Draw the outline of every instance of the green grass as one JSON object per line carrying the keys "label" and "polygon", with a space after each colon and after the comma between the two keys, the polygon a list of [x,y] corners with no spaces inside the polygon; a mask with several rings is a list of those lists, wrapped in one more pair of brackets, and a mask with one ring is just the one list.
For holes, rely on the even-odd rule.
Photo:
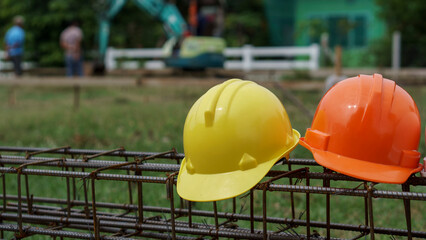
{"label": "green grass", "polygon": [[[57,147],[67,145],[77,148],[98,149],[112,149],[123,146],[130,151],[165,151],[175,147],[178,152],[183,152],[182,135],[185,116],[193,104],[208,88],[195,86],[193,87],[168,87],[104,88],[100,89],[86,88],[81,89],[81,107],[77,110],[73,110],[73,91],[69,88],[19,88],[16,92],[17,103],[13,106],[8,106],[8,87],[0,87],[0,145],[7,146],[36,147]],[[331,222],[345,223],[358,225],[364,222],[364,199],[344,196],[331,196]],[[402,200],[374,199],[375,226],[398,228],[405,228],[405,223]],[[66,198],[66,182],[64,178],[29,176],[30,192],[36,196],[62,198]],[[96,201],[122,203],[129,203],[126,182],[96,181]],[[291,218],[289,193],[273,192],[268,195],[268,216]],[[143,184],[144,205],[169,207],[165,187],[158,184]],[[288,101],[279,90],[272,90],[284,103],[293,126],[303,136],[312,119],[307,117]],[[325,221],[325,195],[311,195],[311,221]],[[412,201],[413,230],[424,230],[426,220],[423,214],[426,210],[424,202]],[[426,87],[406,88],[416,101],[423,119],[426,119]],[[297,91],[293,92],[305,103],[306,107],[314,111],[321,97],[321,93],[316,91]],[[306,209],[305,194],[295,194],[296,217]],[[8,194],[17,195],[16,175],[8,174],[7,179]],[[292,154],[292,157],[303,158],[312,158],[311,153],[299,145]],[[261,192],[257,191],[255,197],[255,215],[262,215],[262,201]],[[230,211],[233,203],[229,200],[218,202],[219,211]],[[248,198],[237,198],[238,210],[242,204],[246,207],[241,212],[249,215]],[[332,235],[338,237],[352,237],[358,234],[332,231]],[[379,184],[377,189],[400,190],[400,186]],[[197,203],[194,208],[212,210],[212,203]],[[82,181],[77,179],[78,198],[83,200]],[[425,187],[412,187],[413,191],[426,192]],[[419,150],[424,153],[424,138],[423,133]],[[322,186],[322,181],[312,181],[311,185]],[[287,166],[275,166],[274,169],[287,170]],[[357,183],[346,183],[345,187],[355,187]],[[136,191],[133,191],[133,203],[136,203]],[[341,183],[332,183],[332,186],[342,187]],[[302,234],[305,228],[299,227],[297,231]],[[270,225],[270,230],[276,230],[278,226]],[[325,230],[316,229],[324,237]],[[288,184],[288,180],[281,180],[277,182]],[[145,173],[153,175],[166,176],[158,173]],[[195,221],[201,222],[203,218],[196,218]],[[177,197],[175,205],[180,206]],[[318,166],[315,171],[323,171]],[[387,236],[378,239],[388,239]],[[261,229],[260,223],[256,227]],[[115,173],[124,173],[122,170]],[[147,216],[156,215],[147,213]]]}

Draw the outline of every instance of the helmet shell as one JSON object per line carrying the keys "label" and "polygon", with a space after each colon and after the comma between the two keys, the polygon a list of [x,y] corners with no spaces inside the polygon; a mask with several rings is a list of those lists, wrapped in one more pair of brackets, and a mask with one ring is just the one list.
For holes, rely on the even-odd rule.
{"label": "helmet shell", "polygon": [[418,109],[414,101],[410,95],[393,81],[384,78],[379,73],[372,76],[362,75],[347,79],[338,83],[327,92],[323,97],[317,108],[311,127],[307,129],[305,137],[300,139],[300,143],[312,152],[316,161],[321,165],[341,173],[364,180],[387,183],[404,183],[411,174],[420,171],[421,165],[419,164],[420,154],[417,150],[420,138],[420,117]]}
{"label": "helmet shell", "polygon": [[178,193],[182,198],[193,201],[215,201],[230,198],[241,194],[250,189],[259,182],[279,159],[287,155],[298,144],[299,133],[293,129],[285,109],[277,97],[267,89],[253,82],[236,79],[232,79],[212,88],[196,101],[190,110],[185,121],[183,138],[185,157],[182,163],[178,178],[177,189]]}

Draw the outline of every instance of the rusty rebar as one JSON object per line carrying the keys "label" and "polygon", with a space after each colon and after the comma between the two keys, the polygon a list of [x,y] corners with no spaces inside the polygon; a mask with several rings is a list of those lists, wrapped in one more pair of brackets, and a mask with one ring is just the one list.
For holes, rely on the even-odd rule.
{"label": "rusty rebar", "polygon": [[[97,168],[110,167],[113,165],[117,165],[117,161],[89,160],[87,162],[80,159],[66,158],[65,161],[61,162],[61,166],[66,167],[72,167]],[[167,172],[174,172],[179,170],[179,165],[173,164],[167,164],[148,163],[135,166],[133,164],[116,168],[116,169],[136,171],[134,170]],[[0,159],[0,163],[16,165],[34,162],[35,161],[47,161],[38,163],[36,165],[45,166],[57,166],[53,161],[59,161],[62,159],[41,157],[34,157],[33,160],[27,160],[22,157],[16,156],[4,156]],[[330,173],[312,172],[308,174],[311,179],[317,179],[324,180],[322,179],[349,181],[357,181],[362,182],[364,181],[337,173]],[[426,178],[422,177],[411,176],[406,183],[415,186],[426,186]],[[267,175],[269,177],[273,177],[285,173],[286,171],[271,170]],[[300,178],[304,178],[305,174],[300,173],[290,177]],[[162,153],[157,153],[146,157],[150,157]],[[165,156],[161,156],[162,159]]]}
{"label": "rusty rebar", "polygon": [[[175,164],[155,163],[151,163],[141,164],[136,167],[134,163],[118,167],[117,166],[113,169],[127,170],[136,171],[134,170],[165,172],[174,172],[179,170],[180,166]],[[96,168],[108,168],[119,163],[116,161],[92,160],[83,161],[85,160],[70,158],[66,158],[64,162],[60,162],[63,167]],[[0,159],[0,163],[16,165],[28,163],[35,161],[47,161],[36,163],[40,166],[58,166],[54,162],[63,159],[40,157],[35,157],[29,160],[19,156],[3,156]],[[354,181],[363,182],[363,180],[358,179],[337,173],[331,173],[311,172],[307,175],[312,179],[318,179],[323,180],[323,179],[347,181]],[[426,186],[426,178],[422,177],[417,177],[413,175],[408,179],[406,183],[415,186]],[[285,171],[272,170],[268,172],[267,177],[273,177],[285,173]],[[288,179],[297,178],[305,178],[305,173],[300,173],[290,177]],[[163,153],[147,153],[143,155],[147,158],[158,155]],[[161,155],[161,158],[167,159],[169,154]],[[291,163],[293,159],[289,159],[289,163]],[[298,159],[294,161],[300,161],[303,159]]]}
{"label": "rusty rebar", "polygon": [[[143,187],[142,182],[137,182],[137,195],[138,207],[138,211],[139,223],[142,223],[143,221],[143,215],[144,217],[143,210]],[[142,171],[136,171],[135,174],[137,176],[142,176]]]}
{"label": "rusty rebar", "polygon": [[[325,194],[353,196],[367,196],[368,190],[356,189],[337,188],[331,187],[303,186],[272,184],[268,187],[270,191],[295,192],[304,193],[308,192],[316,194]],[[167,177],[142,176],[115,174],[104,174],[100,173],[95,176],[99,180],[133,181],[138,182],[157,183],[166,184]],[[416,200],[426,200],[426,193],[408,192],[401,192],[380,190],[376,190],[372,193],[372,197],[377,198],[405,199]],[[51,170],[29,169],[21,169],[22,174],[63,177],[70,176],[68,177],[85,178],[90,177],[90,173],[84,172],[71,172]],[[0,173],[18,173],[15,169],[0,167]],[[252,189],[261,190],[263,189],[257,185]]]}
{"label": "rusty rebar", "polygon": [[374,217],[373,204],[372,197],[373,199],[374,185],[372,182],[367,188],[368,206],[369,215],[370,227],[370,238],[371,240],[375,240],[374,225]]}
{"label": "rusty rebar", "polygon": [[[132,186],[132,182],[128,182],[128,190],[129,200],[129,204],[133,204]],[[126,170],[127,175],[130,175],[131,174],[129,169]],[[125,162],[129,162],[129,161],[127,156],[123,157],[125,158]],[[137,168],[137,165],[136,166]]]}
{"label": "rusty rebar", "polygon": [[100,239],[99,230],[99,220],[97,219],[96,208],[96,196],[95,184],[95,180],[94,176],[91,180],[92,201],[92,213],[94,230],[95,236],[95,240],[99,240]]}
{"label": "rusty rebar", "polygon": [[[209,228],[204,229],[202,228],[189,228],[181,226],[175,228],[176,233],[211,236],[211,237],[228,238],[258,239],[263,239],[263,236],[255,233],[253,234],[246,230],[241,229],[237,231],[230,229],[223,228],[216,230]],[[104,221],[100,220],[100,225],[108,227],[122,228],[127,229],[142,229],[151,231],[168,232],[169,230],[169,226],[160,224],[157,222],[149,224],[148,223],[138,224],[128,222],[110,221]],[[26,215],[26,214],[21,217],[25,221],[31,222],[46,223],[51,223],[51,222],[67,224],[82,224],[89,225],[94,222],[89,220],[84,219],[74,218],[67,218],[48,216],[44,216]],[[296,239],[284,233],[280,234],[270,235],[270,239]],[[5,220],[12,221],[16,220],[18,218],[16,214],[6,213],[1,215]]]}
{"label": "rusty rebar", "polygon": [[120,147],[120,148],[115,149],[101,152],[93,154],[94,155],[84,156],[83,158],[85,161],[96,158],[102,156],[106,156],[112,154],[112,153],[121,152],[125,151],[124,147]]}
{"label": "rusty rebar", "polygon": [[174,240],[176,239],[176,235],[175,216],[174,197],[174,187],[173,189],[174,183],[174,175],[175,177],[178,173],[179,172],[174,172],[176,173],[173,173],[168,176],[166,181],[167,197],[168,198],[170,202],[170,206],[171,212],[170,211],[171,219],[170,217],[171,225],[172,239]]}
{"label": "rusty rebar", "polygon": [[[311,232],[310,227],[311,227],[310,218],[310,191],[306,191],[306,231],[307,239],[309,240],[311,236]],[[306,186],[310,187],[310,179],[308,174],[307,173],[309,172],[309,168],[307,168],[305,174],[306,172]]]}
{"label": "rusty rebar", "polygon": [[[331,223],[330,213],[331,209],[330,208],[330,194],[326,194],[326,221],[327,225],[326,232],[326,238],[327,240],[330,239],[330,221]],[[330,180],[326,179],[324,179],[323,182],[323,186],[326,187],[330,187]],[[324,173],[326,173],[330,171],[326,168],[323,168]]]}
{"label": "rusty rebar", "polygon": [[56,152],[60,150],[64,150],[65,151],[71,147],[69,146],[63,146],[61,147],[48,149],[38,150],[30,152],[28,150],[24,151],[26,152],[26,154],[25,158],[28,159],[35,155],[45,153],[52,153]]}
{"label": "rusty rebar", "polygon": [[[6,179],[5,174],[2,174],[2,181],[3,195],[3,199],[2,197],[3,203],[3,211],[2,209],[3,213],[6,209]],[[3,240],[4,236],[4,232],[2,229],[0,232],[0,236]],[[3,224],[3,221],[0,217],[0,225]],[[4,167],[4,165],[2,164],[0,164],[1,167]],[[1,159],[1,155],[0,157]]]}
{"label": "rusty rebar", "polygon": [[[410,192],[410,186],[426,186],[426,178],[411,176],[400,191],[384,191],[374,189],[374,184],[365,183],[361,180],[330,171],[318,172],[311,172],[309,166],[318,166],[313,159],[281,159],[282,163],[288,164],[289,171],[272,170],[267,173],[265,182],[259,184],[249,191],[250,214],[236,213],[236,200],[232,198],[232,212],[218,212],[217,203],[213,202],[213,211],[205,211],[193,209],[191,203],[183,204],[182,199],[180,208],[174,205],[174,187],[179,164],[153,163],[144,161],[158,158],[178,161],[183,158],[183,154],[178,154],[174,149],[163,153],[147,152],[129,152],[122,148],[105,151],[70,149],[53,149],[0,147],[0,151],[25,152],[26,157],[0,155],[0,171],[3,177],[3,205],[0,216],[0,226],[4,226],[6,221],[16,221],[16,238],[22,238],[38,234],[27,230],[33,227],[25,223],[47,225],[46,231],[60,230],[64,227],[71,229],[85,226],[92,231],[92,238],[104,240],[103,232],[113,233],[110,237],[141,237],[153,234],[154,238],[163,238],[182,239],[189,235],[195,238],[209,237],[213,238],[258,239],[294,239],[305,238],[332,239],[330,229],[360,232],[358,238],[369,234],[373,240],[376,234],[413,237],[426,237],[426,232],[412,231],[410,200],[426,201],[426,192]],[[330,198],[339,195],[365,198],[365,224],[357,225],[334,223],[330,222]],[[403,199],[407,230],[378,227],[374,226],[373,198]],[[37,176],[66,177],[67,199],[52,199],[35,197],[31,194],[28,179],[30,175]],[[128,185],[130,204],[115,204],[96,201],[95,194],[95,181],[107,181],[126,181]],[[267,198],[270,191],[290,192],[292,212],[292,218],[267,217]],[[142,186],[143,182],[166,185],[170,207],[147,206],[143,201]],[[326,198],[326,222],[311,221],[310,216],[312,209],[310,198],[314,194],[324,194]],[[295,218],[295,206],[293,197],[295,193],[306,194],[305,220]],[[7,196],[5,174],[17,174],[18,196]],[[262,212],[260,216],[254,214],[254,191],[262,191]],[[342,182],[346,181],[361,182],[357,188],[342,188],[330,187],[330,180]],[[84,201],[76,201],[75,179],[82,179],[85,197]],[[138,187],[138,204],[133,204],[131,183],[136,183]],[[92,201],[90,210],[88,203],[86,179],[91,179]],[[197,223],[193,216],[208,217],[214,220],[214,225],[205,223]],[[166,177],[146,174],[142,174],[143,171],[174,173]],[[28,166],[38,167],[43,166],[62,168],[62,171],[49,169],[27,169]],[[306,226],[306,235],[297,234],[294,229],[299,226]],[[327,237],[320,237],[314,228],[322,228],[327,230]],[[268,231],[268,224],[281,224],[279,231]],[[227,224],[233,221],[239,221],[251,224],[249,229],[242,228],[239,222],[235,224]],[[36,157],[40,152],[53,156],[58,153],[61,158]],[[103,156],[117,157],[120,161],[107,161],[99,159]],[[282,178],[289,179],[289,184],[276,184],[272,182]],[[25,178],[26,197],[22,197],[22,173]],[[108,213],[98,209],[121,209],[122,213]],[[154,217],[144,218],[144,212],[154,212],[159,214]],[[322,186],[311,186],[311,180],[322,180]],[[291,165],[304,165],[305,168],[292,171]],[[255,222],[262,223],[262,229],[255,229]],[[70,177],[73,182],[73,195],[71,196]],[[44,206],[33,205],[36,201],[48,205]],[[182,216],[188,216],[187,222],[178,219]],[[101,172],[112,169],[121,170],[108,173]],[[165,212],[171,215],[169,219],[163,218]],[[58,204],[62,207],[52,207],[47,204]],[[83,172],[86,168],[95,169],[90,172]],[[129,162],[127,157],[133,157],[135,161]],[[219,225],[219,218],[226,219]],[[298,179],[294,186],[293,177]],[[358,189],[364,183],[365,189]],[[138,212],[133,217],[130,212]],[[81,173],[74,170],[81,168]],[[74,157],[82,155],[83,159]],[[305,178],[305,185],[301,182]],[[29,213],[24,215],[23,210]],[[10,200],[17,202],[6,202]]]}
{"label": "rusty rebar", "polygon": [[215,201],[213,201],[213,209],[214,215],[215,229],[218,229],[219,227],[219,222],[217,212],[218,212],[217,209],[217,202]]}
{"label": "rusty rebar", "polygon": [[[335,223],[330,223],[331,229],[340,230],[359,232],[359,231],[368,233],[370,230],[369,226],[363,225],[355,225]],[[298,219],[285,218],[267,217],[267,222],[277,224],[294,224],[300,226],[306,226],[306,221]],[[100,208],[104,208],[128,210],[137,210],[137,205],[119,204],[97,202],[96,206]],[[374,232],[382,234],[391,234],[397,236],[407,236],[407,230],[387,228],[376,227]],[[218,212],[217,214],[219,218],[227,219],[231,217],[234,219],[244,221],[251,221],[251,216],[243,214],[233,214],[225,212]],[[66,204],[66,200],[61,199],[41,198],[34,198],[34,202],[38,202],[46,204]],[[143,211],[162,213],[170,213],[171,209],[167,207],[144,206]],[[210,211],[198,210],[192,210],[192,215],[203,217],[214,217],[214,213]],[[311,227],[327,228],[327,222],[310,221]],[[426,238],[426,232],[413,231],[413,237],[421,237]],[[252,222],[263,222],[263,217],[261,216],[253,216]],[[188,214],[188,209],[175,209],[175,213],[182,214]],[[74,201],[73,206],[84,206],[84,201]],[[7,200],[18,200],[17,196],[7,196]]]}
{"label": "rusty rebar", "polygon": [[18,215],[17,222],[19,230],[19,235],[16,237],[21,237],[25,234],[24,233],[22,225],[22,206],[21,189],[21,175],[20,170],[17,175],[17,179],[18,195]]}
{"label": "rusty rebar", "polygon": [[[37,153],[49,151],[50,153],[76,155],[94,155],[101,154],[104,156],[120,156],[137,157],[141,158],[152,155],[158,154],[154,152],[144,152],[126,151],[124,150],[117,153],[117,151],[95,150],[81,149],[63,148],[65,149],[58,148],[57,150],[51,151],[53,149],[46,148],[42,148],[20,147],[0,146],[0,152],[11,152],[26,153],[39,152]],[[174,159],[184,159],[184,154],[175,153],[171,153],[166,155],[162,156],[163,158]]]}
{"label": "rusty rebar", "polygon": [[254,193],[253,189],[254,188],[250,189],[249,195],[250,201],[250,232],[253,233],[254,233]]}
{"label": "rusty rebar", "polygon": [[[403,199],[405,216],[406,220],[407,230],[408,234],[407,235],[407,239],[411,240],[412,239],[412,235],[411,218],[411,207],[410,200],[408,199]],[[410,190],[410,186],[407,184],[402,184],[402,191],[405,192],[409,192]]]}

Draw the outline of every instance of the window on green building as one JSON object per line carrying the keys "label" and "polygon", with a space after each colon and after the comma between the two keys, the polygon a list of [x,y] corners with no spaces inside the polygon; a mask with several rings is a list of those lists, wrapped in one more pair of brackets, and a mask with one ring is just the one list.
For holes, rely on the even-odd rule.
{"label": "window on green building", "polygon": [[365,16],[356,16],[354,19],[355,25],[353,30],[354,34],[354,46],[357,47],[362,47],[366,45],[366,37],[367,39],[366,32],[366,27],[367,29],[366,21],[367,23],[366,18]]}
{"label": "window on green building", "polygon": [[339,45],[345,48],[350,48],[365,47],[367,44],[367,20],[366,16],[362,15],[357,15],[353,16],[348,15],[346,16],[338,15],[340,16],[333,15],[335,16],[311,17],[307,25],[309,30],[308,35],[310,43],[320,43],[320,37],[323,32],[328,32],[329,36],[329,46],[333,48],[337,45]]}
{"label": "window on green building", "polygon": [[349,22],[347,17],[341,17],[333,16],[328,18],[329,38],[329,42],[330,46],[334,46],[339,45],[343,47],[348,47],[348,31],[349,33],[348,24]]}

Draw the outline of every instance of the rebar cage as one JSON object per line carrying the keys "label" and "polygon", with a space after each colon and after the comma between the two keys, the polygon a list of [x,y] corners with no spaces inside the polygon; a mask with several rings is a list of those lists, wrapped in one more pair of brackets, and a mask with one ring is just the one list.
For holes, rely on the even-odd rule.
{"label": "rebar cage", "polygon": [[[178,153],[173,149],[162,153],[126,151],[123,147],[107,151],[75,149],[65,146],[55,149],[15,147],[0,147],[0,168],[2,183],[0,230],[2,239],[20,239],[43,235],[48,238],[107,239],[206,239],[320,239],[401,238],[405,239],[426,238],[426,217],[418,217],[426,200],[426,178],[413,175],[403,185],[378,184],[364,181],[343,175],[317,165],[312,159],[281,159],[261,182],[244,195],[224,201],[201,203],[189,202],[180,198],[176,193],[176,180],[183,154]],[[392,213],[398,215],[391,219],[386,215]],[[336,223],[334,216],[343,214]],[[388,200],[394,202],[384,208]],[[339,202],[344,208],[336,208]],[[413,221],[414,217],[421,220]]]}

